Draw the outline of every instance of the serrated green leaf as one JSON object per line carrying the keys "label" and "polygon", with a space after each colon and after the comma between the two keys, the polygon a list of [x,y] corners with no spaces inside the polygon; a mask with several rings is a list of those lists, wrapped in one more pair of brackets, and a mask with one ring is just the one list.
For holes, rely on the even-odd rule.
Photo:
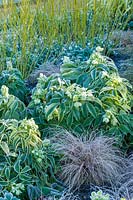
{"label": "serrated green leaf", "polygon": [[110,91],[115,89],[112,87],[103,87],[100,92],[101,95],[104,91],[105,92]]}
{"label": "serrated green leaf", "polygon": [[7,186],[8,184],[8,182],[4,181],[0,181],[0,185],[3,186]]}
{"label": "serrated green leaf", "polygon": [[28,166],[25,166],[21,171],[21,173],[25,173],[31,170],[32,169]]}
{"label": "serrated green leaf", "polygon": [[8,167],[6,167],[5,172],[6,179],[9,180],[10,176],[10,168]]}
{"label": "serrated green leaf", "polygon": [[18,101],[14,100],[10,106],[11,111],[14,112],[12,111],[17,110],[18,106]]}
{"label": "serrated green leaf", "polygon": [[60,122],[64,119],[66,108],[64,103],[63,102],[60,106],[60,109],[58,117],[59,122]]}
{"label": "serrated green leaf", "polygon": [[102,124],[102,120],[103,120],[101,115],[98,115],[95,120],[94,123],[94,127],[97,128]]}
{"label": "serrated green leaf", "polygon": [[91,74],[91,76],[93,80],[93,82],[96,78],[96,71],[97,70],[93,69],[90,74]]}
{"label": "serrated green leaf", "polygon": [[76,70],[77,66],[75,64],[71,63],[65,63],[67,64],[63,64],[60,69],[61,73],[65,70],[69,69],[70,70],[75,68]]}
{"label": "serrated green leaf", "polygon": [[[88,74],[86,73],[84,73],[80,75],[77,79],[77,83],[82,85],[83,82],[83,86],[86,80],[88,80]],[[87,83],[88,83],[88,82],[87,81]],[[88,87],[88,84],[87,85]],[[84,86],[84,87],[85,87],[86,86]]]}
{"label": "serrated green leaf", "polygon": [[19,176],[20,180],[29,182],[31,180],[31,176],[28,175],[30,174],[19,174]]}
{"label": "serrated green leaf", "polygon": [[73,116],[77,122],[78,121],[80,120],[80,113],[78,109],[74,108],[73,111]]}
{"label": "serrated green leaf", "polygon": [[73,115],[71,111],[68,115],[67,120],[67,124],[70,128],[73,122]]}
{"label": "serrated green leaf", "polygon": [[5,128],[5,126],[0,124],[0,134],[2,134],[4,132]]}
{"label": "serrated green leaf", "polygon": [[50,101],[51,105],[53,103],[60,103],[60,98],[52,98]]}
{"label": "serrated green leaf", "polygon": [[17,160],[14,165],[14,168],[15,172],[20,173],[21,168],[20,164],[21,160]]}
{"label": "serrated green leaf", "polygon": [[9,181],[12,183],[16,183],[18,179],[18,177],[17,176],[13,178]]}
{"label": "serrated green leaf", "polygon": [[7,143],[6,142],[2,142],[1,141],[0,146],[2,149],[6,154],[7,155],[11,154],[10,153],[10,151]]}
{"label": "serrated green leaf", "polygon": [[50,104],[50,105],[46,107],[45,112],[45,117],[48,118],[48,116],[52,114],[59,104],[57,103],[54,103]]}
{"label": "serrated green leaf", "polygon": [[95,118],[97,117],[97,113],[95,108],[91,103],[87,103],[87,108],[90,114]]}
{"label": "serrated green leaf", "polygon": [[78,78],[76,77],[80,74],[77,72],[69,71],[71,72],[63,73],[63,77],[70,80],[74,80]]}
{"label": "serrated green leaf", "polygon": [[83,117],[85,117],[85,119],[88,115],[87,103],[86,105],[86,103],[82,105],[81,109]]}
{"label": "serrated green leaf", "polygon": [[120,129],[122,133],[126,133],[126,134],[131,132],[131,131],[128,127],[127,125],[121,124],[120,123],[119,129]]}
{"label": "serrated green leaf", "polygon": [[92,122],[93,124],[94,119],[94,117],[93,119],[90,115],[90,117],[86,118],[83,123],[83,125],[85,128],[91,126]]}

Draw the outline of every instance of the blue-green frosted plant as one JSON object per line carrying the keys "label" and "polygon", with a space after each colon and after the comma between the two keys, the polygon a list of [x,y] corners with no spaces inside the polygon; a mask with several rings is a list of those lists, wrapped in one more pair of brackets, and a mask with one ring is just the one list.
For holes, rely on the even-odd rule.
{"label": "blue-green frosted plant", "polygon": [[3,70],[1,73],[0,78],[0,87],[1,89],[2,85],[6,85],[9,89],[9,93],[19,98],[21,101],[26,102],[27,102],[27,96],[26,98],[27,94],[28,90],[27,90],[24,80],[23,80],[21,72],[17,69],[12,67],[12,63],[10,62],[7,63],[8,67],[7,65],[7,70]]}
{"label": "blue-green frosted plant", "polygon": [[[54,124],[62,126],[69,129],[70,127],[76,131],[81,132],[87,128],[92,130],[99,129],[99,128],[111,136],[115,136],[120,146],[125,140],[128,144],[132,144],[132,130],[133,128],[132,117],[130,114],[132,97],[130,91],[132,87],[127,81],[119,76],[117,68],[112,60],[104,56],[102,56],[100,52],[103,50],[101,47],[97,47],[95,53],[94,51],[87,62],[79,62],[79,63],[71,61],[68,57],[64,57],[64,63],[61,68],[61,75],[55,76],[45,77],[42,73],[40,76],[36,87],[33,91],[32,98],[28,108],[31,117],[33,117],[40,128],[40,130],[44,128],[44,126],[50,124]],[[127,140],[124,138],[129,138]]]}
{"label": "blue-green frosted plant", "polygon": [[[104,110],[103,114],[99,118],[97,114],[97,119],[94,127],[96,127],[98,121],[99,123],[101,118],[104,125],[104,127],[109,134],[114,136],[115,135],[119,143],[125,140],[125,136],[130,139],[127,139],[128,143],[132,144],[133,139],[132,138],[132,134],[133,124],[132,119],[133,121],[132,115],[130,115],[132,104],[132,97],[131,93],[132,87],[126,79],[120,77],[118,71],[117,66],[116,68],[114,61],[109,58],[102,55],[101,52],[103,50],[101,47],[97,47],[95,52],[93,52],[87,62],[74,62],[69,59],[69,57],[65,57],[63,65],[61,67],[61,75],[66,79],[71,81],[71,83],[76,83],[88,89],[93,91],[94,96],[102,102],[102,106]],[[86,118],[88,122],[92,119],[89,120]]]}
{"label": "blue-green frosted plant", "polygon": [[3,190],[3,188],[0,184],[0,200],[21,200],[15,196],[10,192],[6,191],[8,190]]}
{"label": "blue-green frosted plant", "polygon": [[[81,124],[88,117],[92,117],[89,121],[93,120],[98,116],[101,114],[102,106],[100,100],[94,97],[93,92],[75,83],[71,85],[70,81],[67,81],[59,77],[53,77],[55,76],[48,77],[48,78],[41,74],[40,78],[38,79],[38,83],[36,87],[33,92],[32,99],[32,100],[29,105],[29,109],[31,116],[35,119],[38,124],[42,124],[43,125],[47,123],[47,122],[51,124],[51,123],[58,124],[69,127],[77,126]],[[86,127],[86,122],[85,125]]]}

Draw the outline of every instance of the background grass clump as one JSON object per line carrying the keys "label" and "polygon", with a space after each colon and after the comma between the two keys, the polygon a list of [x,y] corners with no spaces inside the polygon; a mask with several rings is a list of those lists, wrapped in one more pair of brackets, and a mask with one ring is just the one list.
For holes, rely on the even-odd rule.
{"label": "background grass clump", "polygon": [[23,76],[27,77],[33,69],[41,63],[41,64],[47,60],[51,53],[51,49],[54,42],[56,41],[57,44],[62,45],[70,43],[74,41],[81,44],[85,46],[89,43],[93,46],[98,44],[105,47],[106,52],[109,44],[109,39],[114,30],[125,29],[131,19],[132,13],[132,1],[128,0],[127,1],[121,0],[100,1],[94,0],[90,1],[86,0],[73,0],[69,1],[67,0],[63,0],[63,5],[61,0],[50,0],[46,1],[36,0],[38,1],[22,0],[16,4],[13,0],[7,2],[3,0],[3,6],[1,6],[0,19],[1,17],[0,30],[0,34],[1,38],[0,43],[0,60],[1,70],[6,68],[6,61],[11,60],[15,67],[19,68]]}

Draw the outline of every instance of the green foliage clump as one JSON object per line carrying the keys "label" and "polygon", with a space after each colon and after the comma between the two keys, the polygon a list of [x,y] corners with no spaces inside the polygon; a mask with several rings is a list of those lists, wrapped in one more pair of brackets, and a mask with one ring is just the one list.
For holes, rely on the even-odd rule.
{"label": "green foliage clump", "polygon": [[41,142],[40,135],[40,131],[39,133],[38,127],[35,123],[33,119],[29,119],[29,120],[24,119],[21,121],[19,121],[14,119],[12,120],[2,120],[0,121],[1,127],[1,134],[3,134],[3,140],[6,132],[6,137],[8,137],[8,141],[13,145],[14,149],[15,150],[16,150],[20,147],[21,149],[26,150],[27,148],[27,150],[31,149],[37,145]]}
{"label": "green foliage clump", "polygon": [[27,193],[27,186],[32,185],[37,187],[39,192],[45,186],[51,187],[51,183],[57,182],[54,176],[58,169],[57,162],[59,158],[59,154],[55,152],[49,140],[42,141],[40,137],[41,136],[38,127],[35,123],[33,119],[19,121],[11,119],[12,120],[0,120],[0,185],[2,185],[4,189],[9,191],[16,195],[16,196],[20,197],[20,196],[25,198],[28,194]]}
{"label": "green foliage clump", "polygon": [[25,187],[27,183],[31,183],[32,177],[34,183],[35,181],[32,175],[28,173],[31,169],[31,165],[30,165],[28,160],[30,160],[32,150],[41,143],[40,134],[37,126],[32,119],[28,120],[25,119],[21,121],[13,120],[1,120],[0,122],[1,128],[0,132],[1,134],[0,143],[1,153],[0,160],[4,162],[3,163],[1,167],[1,180],[0,184],[6,186],[8,190],[14,192],[18,194],[18,190],[21,194],[22,187],[24,191],[25,189],[21,186],[19,190],[18,188],[19,184],[21,183],[25,185]]}
{"label": "green foliage clump", "polygon": [[10,62],[8,62],[8,66],[7,70],[3,70],[1,73],[0,78],[0,87],[1,89],[2,85],[6,85],[9,89],[9,93],[19,98],[21,101],[26,102],[27,102],[27,97],[26,97],[28,93],[28,91],[25,84],[24,80],[23,80],[21,72],[16,68],[14,68],[12,67],[12,63]]}
{"label": "green foliage clump", "polygon": [[[43,140],[41,145],[37,147],[37,145],[32,151],[32,159],[33,157],[32,164],[33,168],[35,168],[38,175],[43,182],[45,179],[45,185],[50,186],[50,185],[49,181],[54,182],[54,181],[56,182],[55,174],[57,173],[60,167],[56,164],[58,163],[60,158],[61,158],[61,155],[56,152],[54,147],[50,140],[49,139],[45,139]],[[45,175],[44,173],[45,171]],[[48,175],[49,173],[49,177]]]}
{"label": "green foliage clump", "polygon": [[[68,78],[71,82],[75,82],[83,87],[87,88],[93,91],[95,97],[102,102],[102,106],[104,110],[104,113],[102,117],[104,123],[111,134],[114,134],[119,137],[119,141],[123,138],[120,136],[123,132],[126,136],[128,133],[132,134],[132,129],[133,129],[131,121],[132,121],[132,115],[130,114],[132,105],[132,97],[131,93],[132,87],[127,80],[120,77],[117,69],[113,61],[107,57],[101,55],[102,48],[97,47],[95,53],[94,51],[87,62],[77,63],[72,62],[69,58],[65,58],[65,62],[61,67],[61,72],[63,77],[68,80]],[[132,137],[130,134],[130,142],[132,142]]]}
{"label": "green foliage clump", "polygon": [[[88,60],[88,56],[89,58],[90,56],[93,51],[94,48],[95,50],[95,46],[93,47],[91,47],[90,43],[89,45],[89,41],[84,47],[82,43],[71,42],[70,44],[64,44],[59,46],[62,48],[56,48],[58,47],[57,42],[56,46],[52,46],[54,47],[52,51],[51,50],[51,54],[53,51],[53,55],[52,57],[50,56],[49,57],[50,62],[51,60],[55,62],[57,64],[62,64],[63,60],[64,55],[65,56],[68,57],[73,61],[79,60],[80,61],[84,61]],[[56,54],[54,52],[56,52],[59,54],[55,57]],[[51,59],[53,57],[54,59]]]}
{"label": "green foliage clump", "polygon": [[92,192],[91,194],[91,198],[90,196],[91,200],[110,200],[109,194],[102,194],[104,193],[100,190],[97,192]]}
{"label": "green foliage clump", "polygon": [[83,62],[75,63],[68,58],[69,57],[64,57],[64,63],[61,68],[61,75],[64,77],[58,76],[52,76],[48,77],[48,78],[41,74],[36,87],[33,92],[32,99],[29,105],[30,114],[35,119],[37,123],[41,125],[52,124],[57,124],[63,126],[67,128],[73,128],[77,131],[83,130],[84,128],[97,129],[97,128],[106,131],[111,136],[115,135],[119,143],[123,142],[126,135],[130,138],[128,142],[131,144],[132,142],[132,131],[133,127],[131,122],[132,120],[132,115],[130,114],[131,108],[131,104],[132,96],[130,92],[132,87],[126,79],[120,78],[116,67],[112,60],[106,57],[102,56],[100,52],[102,49],[98,46],[96,50],[97,51],[92,54],[87,62]]}
{"label": "green foliage clump", "polygon": [[101,103],[98,99],[94,97],[92,91],[82,87],[80,85],[74,84],[76,83],[72,84],[70,82],[60,78],[61,77],[56,77],[52,76],[47,78],[43,75],[42,74],[38,80],[38,83],[34,91],[32,96],[32,100],[29,105],[29,108],[32,116],[36,119],[38,123],[43,123],[43,125],[46,121],[51,123],[55,123],[61,125],[72,127],[76,125],[78,126],[81,121],[85,119],[88,115],[92,116],[93,119],[95,119],[97,114],[96,110],[97,108],[99,115],[100,113],[101,107]]}
{"label": "green foliage clump", "polygon": [[21,200],[19,199],[10,192],[6,191],[7,190],[4,191],[0,190],[0,197],[1,195],[0,200]]}
{"label": "green foliage clump", "polygon": [[12,95],[10,95],[8,90],[10,89],[4,85],[3,84],[1,88],[0,101],[0,119],[22,119],[26,117],[26,113],[27,113],[26,109],[25,104],[16,97]]}

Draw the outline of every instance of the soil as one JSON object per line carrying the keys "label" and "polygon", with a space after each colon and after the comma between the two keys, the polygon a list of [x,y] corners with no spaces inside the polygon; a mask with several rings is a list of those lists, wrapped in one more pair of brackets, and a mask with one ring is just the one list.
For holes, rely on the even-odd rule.
{"label": "soil", "polygon": [[[131,84],[133,85],[133,31],[129,30],[127,31],[121,31],[114,34],[114,40],[120,39],[120,44],[117,48],[113,49],[113,54],[112,58],[117,66],[121,77],[128,79]],[[117,38],[118,37],[120,38]]]}
{"label": "soil", "polygon": [[35,87],[36,83],[37,85],[37,79],[40,75],[40,73],[44,74],[45,76],[49,76],[53,74],[57,74],[60,73],[60,67],[56,65],[52,64],[54,63],[47,62],[46,63],[42,65],[38,68],[33,71],[28,78],[27,81],[26,80],[28,86],[32,88]]}

